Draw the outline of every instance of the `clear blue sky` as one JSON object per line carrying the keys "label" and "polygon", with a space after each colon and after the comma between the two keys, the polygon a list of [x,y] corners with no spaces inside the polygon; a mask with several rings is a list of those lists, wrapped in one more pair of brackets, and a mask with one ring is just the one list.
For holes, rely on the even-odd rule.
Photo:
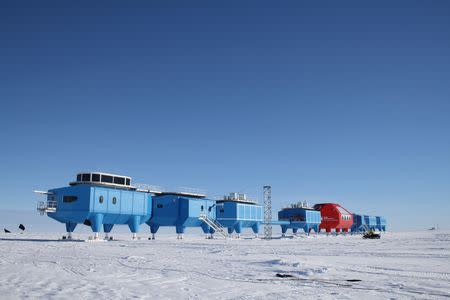
{"label": "clear blue sky", "polygon": [[172,187],[187,186],[205,188],[213,195],[236,191],[246,192],[261,199],[263,184],[272,184],[275,211],[281,206],[297,200],[339,202],[353,212],[386,215],[392,229],[419,229],[438,224],[442,227],[450,227],[450,44],[450,3],[446,1],[290,1],[267,3],[263,1],[120,1],[0,1],[0,176],[1,184],[0,209],[33,210],[37,199],[30,191],[64,186],[81,170],[96,170],[131,175],[136,181]]}

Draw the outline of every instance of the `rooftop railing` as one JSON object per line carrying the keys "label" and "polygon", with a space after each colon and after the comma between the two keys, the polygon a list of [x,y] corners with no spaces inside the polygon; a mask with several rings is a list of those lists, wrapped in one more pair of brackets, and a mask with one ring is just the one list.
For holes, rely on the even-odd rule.
{"label": "rooftop railing", "polygon": [[57,201],[39,201],[37,204],[37,209],[40,213],[42,215],[45,213],[52,212],[56,212],[57,206]]}

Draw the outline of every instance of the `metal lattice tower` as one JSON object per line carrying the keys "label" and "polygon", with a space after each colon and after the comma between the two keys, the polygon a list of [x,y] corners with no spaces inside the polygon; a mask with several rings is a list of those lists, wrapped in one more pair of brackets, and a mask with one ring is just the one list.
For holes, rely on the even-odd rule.
{"label": "metal lattice tower", "polygon": [[271,192],[271,186],[264,186],[263,188],[264,214],[264,238],[267,239],[271,239],[272,237],[272,226],[270,222],[272,221],[272,213]]}

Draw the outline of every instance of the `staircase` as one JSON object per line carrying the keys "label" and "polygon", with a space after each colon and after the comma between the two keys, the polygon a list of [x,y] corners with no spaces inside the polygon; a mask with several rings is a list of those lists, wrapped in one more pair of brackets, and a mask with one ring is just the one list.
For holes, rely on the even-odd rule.
{"label": "staircase", "polygon": [[228,234],[225,228],[218,222],[214,219],[210,218],[205,214],[200,214],[199,219],[215,230],[215,232],[219,233],[220,234],[226,238],[228,237]]}
{"label": "staircase", "polygon": [[365,233],[366,232],[370,232],[370,229],[368,225],[366,224],[364,224]]}

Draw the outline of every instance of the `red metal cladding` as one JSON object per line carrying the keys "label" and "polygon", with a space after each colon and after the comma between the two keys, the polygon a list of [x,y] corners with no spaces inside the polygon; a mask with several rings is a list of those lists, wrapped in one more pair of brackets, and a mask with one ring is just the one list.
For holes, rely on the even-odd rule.
{"label": "red metal cladding", "polygon": [[316,204],[313,208],[321,212],[322,221],[319,228],[323,229],[327,232],[330,232],[333,228],[337,232],[344,231],[342,232],[347,232],[353,224],[353,215],[347,210],[338,204],[332,203],[324,203],[320,204]]}

